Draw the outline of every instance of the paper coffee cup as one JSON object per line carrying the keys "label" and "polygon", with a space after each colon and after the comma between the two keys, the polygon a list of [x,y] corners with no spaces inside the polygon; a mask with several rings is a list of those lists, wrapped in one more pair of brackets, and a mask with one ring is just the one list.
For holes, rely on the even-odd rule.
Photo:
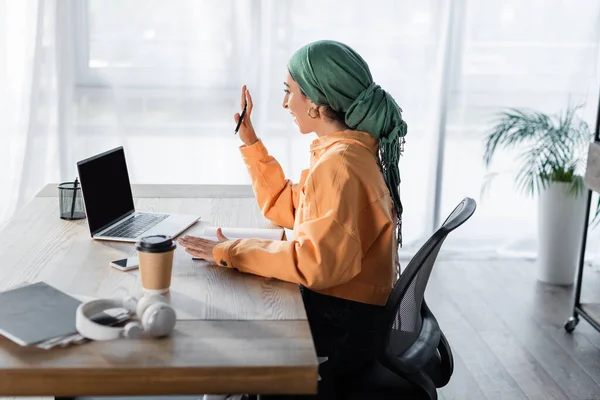
{"label": "paper coffee cup", "polygon": [[155,294],[163,294],[168,292],[171,284],[172,269],[174,252],[176,245],[170,237],[165,235],[154,235],[141,238],[136,244],[136,248],[138,252],[141,281],[144,292]]}

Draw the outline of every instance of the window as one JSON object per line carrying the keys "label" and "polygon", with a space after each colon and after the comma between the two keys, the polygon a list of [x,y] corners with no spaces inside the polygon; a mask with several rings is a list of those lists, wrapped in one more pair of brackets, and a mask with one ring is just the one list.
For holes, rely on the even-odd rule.
{"label": "window", "polygon": [[[529,106],[551,112],[565,106],[569,100],[589,99],[590,119],[596,104],[599,35],[597,22],[600,4],[593,0],[583,0],[575,7],[562,0],[519,2],[514,0],[482,2],[383,0],[377,2],[321,0],[176,0],[170,1],[114,0],[85,0],[60,3],[73,7],[77,74],[72,101],[73,152],[71,162],[112,146],[123,145],[127,148],[133,183],[237,184],[250,182],[238,152],[239,140],[233,134],[233,115],[239,108],[239,87],[248,83],[255,101],[252,123],[288,176],[294,180],[308,164],[310,136],[300,136],[281,105],[287,60],[299,46],[322,38],[342,40],[358,50],[370,65],[375,81],[392,94],[403,109],[409,128],[405,155],[401,158],[402,197],[406,212],[404,218],[405,244],[418,243],[430,229],[426,222],[433,211],[430,200],[436,191],[432,182],[439,168],[435,150],[437,146],[446,46],[450,7],[458,5],[459,37],[457,48],[449,55],[451,68],[442,177],[440,217],[444,218],[464,196],[475,197],[479,202],[477,217],[461,233],[493,249],[503,246],[518,230],[532,239],[536,204],[515,193],[509,176],[496,178],[487,196],[479,196],[485,173],[482,160],[482,141],[494,113],[505,107]],[[515,161],[507,155],[500,168],[508,169]]]}
{"label": "window", "polygon": [[483,162],[483,138],[489,131],[496,113],[510,107],[535,109],[551,114],[565,109],[568,104],[586,104],[581,117],[586,118],[593,130],[598,99],[600,28],[599,24],[600,4],[594,0],[579,1],[577,7],[561,0],[509,1],[484,2],[468,0],[464,14],[461,50],[454,63],[455,68],[448,105],[448,122],[446,128],[446,148],[443,169],[442,216],[467,195],[479,197],[477,216],[449,240],[463,244],[467,238],[470,247],[477,241],[479,249],[499,250],[505,254],[535,255],[535,245],[537,199],[533,199],[516,192],[513,183],[516,153],[501,153],[492,170],[501,173],[492,180],[488,191],[480,196],[482,185],[487,178]]}
{"label": "window", "polygon": [[[250,2],[219,1],[218,8],[211,0],[178,0],[169,2],[154,0],[141,2],[132,0],[87,0],[73,3],[78,36],[77,46],[78,84],[83,85],[112,85],[146,87],[175,87],[216,89],[233,88],[235,82],[233,78],[239,68],[236,46],[244,45],[238,30],[240,26],[236,20],[236,12],[245,11]],[[244,10],[234,10],[234,3],[241,5]]]}

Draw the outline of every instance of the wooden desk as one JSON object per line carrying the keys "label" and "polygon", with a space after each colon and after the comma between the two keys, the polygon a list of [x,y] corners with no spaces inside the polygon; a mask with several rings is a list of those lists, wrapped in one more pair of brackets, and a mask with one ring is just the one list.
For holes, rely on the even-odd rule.
{"label": "wooden desk", "polygon": [[[72,347],[47,350],[21,347],[5,338],[0,337],[0,396],[40,396],[197,394],[208,393],[315,393],[317,385],[317,359],[300,294],[296,285],[254,276],[192,260],[179,246],[175,254],[170,298],[179,316],[174,335],[165,339],[120,340],[108,342],[94,342]],[[140,295],[141,287],[138,271],[122,272],[109,267],[109,261],[135,254],[133,244],[91,240],[86,220],[66,221],[59,219],[55,185],[48,185],[0,231],[0,291],[29,282],[44,281],[68,293],[99,297],[121,297],[129,294]],[[133,185],[137,209],[147,211],[192,213],[200,216],[202,220],[184,233],[199,235],[207,225],[249,227],[270,227],[257,207],[250,188],[242,186]]]}

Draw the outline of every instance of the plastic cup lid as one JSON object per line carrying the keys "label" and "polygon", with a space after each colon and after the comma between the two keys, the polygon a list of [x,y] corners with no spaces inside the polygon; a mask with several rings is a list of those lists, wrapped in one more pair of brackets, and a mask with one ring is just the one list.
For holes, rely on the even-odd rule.
{"label": "plastic cup lid", "polygon": [[166,252],[174,249],[176,246],[171,237],[166,235],[153,235],[151,236],[142,237],[136,244],[136,248],[138,251],[154,253]]}

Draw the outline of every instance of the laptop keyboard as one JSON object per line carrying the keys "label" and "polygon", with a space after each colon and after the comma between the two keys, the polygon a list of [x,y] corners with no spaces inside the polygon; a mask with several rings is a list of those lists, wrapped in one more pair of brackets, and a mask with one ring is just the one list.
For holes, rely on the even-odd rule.
{"label": "laptop keyboard", "polygon": [[168,215],[152,214],[137,214],[130,218],[103,234],[102,236],[125,238],[135,238],[148,230],[163,220],[168,217]]}

